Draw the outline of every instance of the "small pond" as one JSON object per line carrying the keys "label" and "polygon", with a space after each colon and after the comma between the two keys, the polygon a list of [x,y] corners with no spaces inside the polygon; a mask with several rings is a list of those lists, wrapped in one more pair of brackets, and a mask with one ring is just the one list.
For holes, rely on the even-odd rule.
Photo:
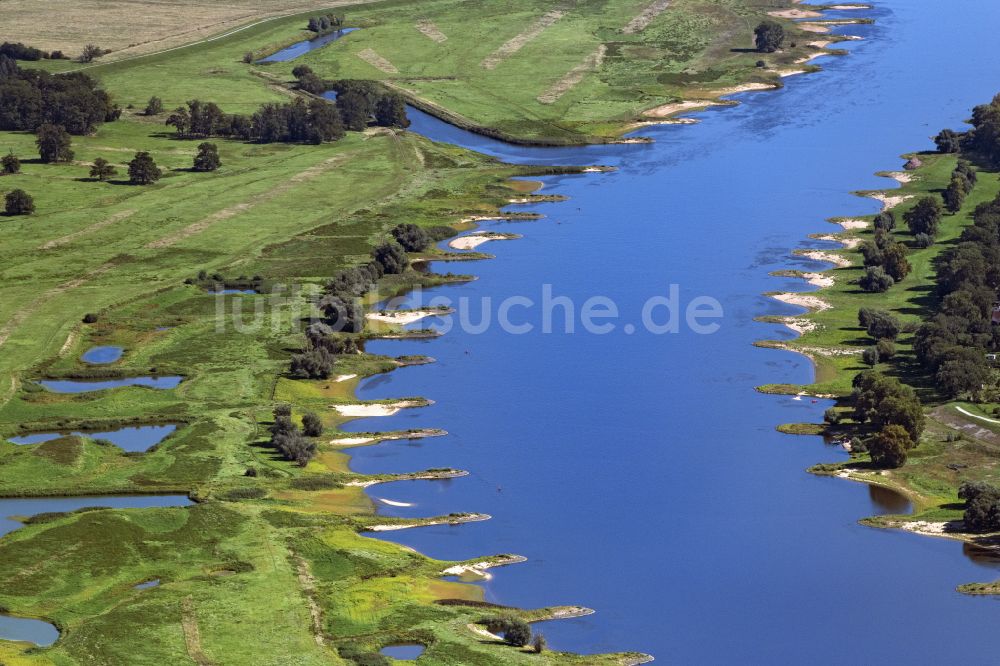
{"label": "small pond", "polygon": [[143,590],[159,586],[161,581],[158,579],[154,579],[141,583],[134,586],[134,589]]}
{"label": "small pond", "polygon": [[314,39],[298,42],[256,62],[258,63],[283,62],[292,60],[311,51],[324,46],[343,37],[352,32],[358,30],[358,28],[345,28],[314,38]]}
{"label": "small pond", "polygon": [[384,647],[380,652],[382,655],[390,657],[397,660],[416,660],[425,650],[425,646],[421,644],[399,644]]}
{"label": "small pond", "polygon": [[90,349],[83,354],[81,358],[85,362],[89,364],[107,364],[112,363],[120,359],[123,355],[124,349],[118,346],[98,346]]}
{"label": "small pond", "polygon": [[177,424],[153,425],[127,427],[105,432],[83,431],[33,433],[29,435],[8,438],[13,444],[24,445],[37,444],[56,439],[64,436],[71,435],[93,439],[107,440],[126,451],[131,452],[143,452],[160,442],[176,430]]}
{"label": "small pond", "polygon": [[51,646],[59,637],[59,632],[54,625],[41,620],[15,617],[0,614],[0,639],[30,642],[43,647]]}
{"label": "small pond", "polygon": [[176,388],[182,380],[182,376],[173,376],[153,377],[148,376],[144,377],[136,377],[107,380],[42,380],[37,382],[54,393],[81,393],[130,386],[143,386],[156,389],[169,389]]}

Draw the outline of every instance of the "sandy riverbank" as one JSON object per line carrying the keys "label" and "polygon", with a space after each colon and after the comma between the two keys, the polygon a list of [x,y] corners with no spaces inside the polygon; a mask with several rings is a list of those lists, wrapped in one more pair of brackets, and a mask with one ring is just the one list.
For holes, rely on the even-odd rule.
{"label": "sandy riverbank", "polygon": [[367,320],[390,324],[405,325],[418,321],[427,317],[445,314],[451,312],[446,310],[403,310],[399,311],[392,311],[372,312],[365,315]]}
{"label": "sandy riverbank", "polygon": [[776,300],[780,301],[787,304],[799,306],[807,308],[813,311],[820,311],[828,309],[832,307],[829,303],[818,297],[808,293],[785,292],[787,293],[770,294],[770,296]]}
{"label": "sandy riverbank", "polygon": [[426,406],[428,402],[412,400],[403,400],[390,403],[344,404],[334,405],[330,406],[342,416],[364,418],[362,417],[390,416],[396,414],[402,409]]}
{"label": "sandy riverbank", "polygon": [[506,234],[490,232],[478,232],[471,234],[457,237],[448,243],[449,247],[459,250],[471,250],[489,241],[506,240],[512,240],[520,237],[513,234]]}

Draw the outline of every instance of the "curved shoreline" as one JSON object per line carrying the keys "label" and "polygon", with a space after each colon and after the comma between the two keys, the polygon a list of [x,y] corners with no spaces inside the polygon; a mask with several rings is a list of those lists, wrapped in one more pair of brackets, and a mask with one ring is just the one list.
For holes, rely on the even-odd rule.
{"label": "curved shoreline", "polygon": [[[911,503],[909,514],[879,515],[858,518],[858,524],[879,529],[893,529],[922,536],[947,539],[985,550],[1000,552],[1000,533],[984,534],[961,531],[962,520],[941,521],[915,518],[933,506],[933,499],[894,477],[889,471],[859,466],[856,461],[816,464],[806,470],[810,474],[847,480],[892,491]],[[921,180],[920,165],[909,171],[878,171],[873,175],[890,179],[897,183],[897,189],[863,190],[851,192],[856,196],[874,199],[882,204],[882,211],[889,210],[921,194],[896,192],[909,184]],[[863,350],[837,347],[821,348],[770,340],[758,340],[755,346],[792,352],[806,357],[813,364],[814,377],[820,372],[816,356],[859,353]],[[869,228],[869,224],[863,220],[835,217],[827,221],[843,226],[844,232],[815,238],[843,243],[845,250],[853,250],[861,240],[851,232]],[[812,319],[798,319],[818,311],[803,302],[796,302],[810,311],[789,317],[771,314],[757,319],[771,323],[782,323],[798,333],[797,341],[819,326]],[[787,395],[795,394],[838,399],[844,395],[818,395],[806,385],[767,385],[756,387],[759,392]],[[827,435],[827,424],[781,424],[776,429],[786,434]],[[968,583],[957,586],[957,592],[973,595],[1000,595],[1000,580],[992,583]],[[831,283],[809,292],[795,292],[818,301],[824,292],[835,285]],[[955,404],[955,409],[967,417],[996,424],[1000,421],[975,414]],[[838,267],[858,267],[838,253],[832,256],[841,261],[831,263]],[[771,273],[775,275],[805,278],[804,272],[788,270]],[[910,160],[917,152],[901,154],[899,159]],[[945,427],[955,427],[941,420]],[[845,449],[850,453],[851,447],[845,443]],[[802,321],[801,327],[796,326],[795,321]],[[792,254],[807,254],[800,250]]]}
{"label": "curved shoreline", "polygon": [[[504,135],[502,132],[478,126],[459,115],[420,99],[416,99],[400,90],[412,105],[443,121],[459,128],[515,145],[530,146],[570,146],[582,144],[567,142],[552,142],[530,141]],[[438,518],[411,520],[402,525],[398,522],[374,525],[376,532],[397,530],[442,523],[448,521]],[[729,95],[762,90],[773,90],[782,87],[777,83],[748,83],[721,90],[720,94]],[[351,483],[365,487],[376,484],[416,478],[410,475],[408,478],[392,478],[371,482]],[[641,664],[653,661],[652,655],[643,655],[626,662],[632,664]],[[501,219],[510,214],[501,214],[497,216],[480,216],[476,219],[463,219],[462,222],[497,219]],[[601,172],[609,170],[601,167],[588,167],[581,170],[582,173]],[[796,70],[796,73],[822,71],[819,67],[814,66],[807,70]],[[457,563],[448,568],[457,571],[465,565]],[[844,52],[824,52],[819,55],[843,55]],[[719,102],[728,106],[734,106],[740,102]],[[468,236],[487,235],[484,233],[474,232]],[[448,243],[452,243],[463,236],[455,236]],[[607,140],[599,143],[612,143],[621,142]],[[835,41],[844,41],[851,37],[843,37]],[[437,259],[429,256],[427,263]],[[479,517],[474,520],[484,520],[489,517]],[[670,118],[662,122],[673,122]],[[523,203],[519,201],[511,203]]]}

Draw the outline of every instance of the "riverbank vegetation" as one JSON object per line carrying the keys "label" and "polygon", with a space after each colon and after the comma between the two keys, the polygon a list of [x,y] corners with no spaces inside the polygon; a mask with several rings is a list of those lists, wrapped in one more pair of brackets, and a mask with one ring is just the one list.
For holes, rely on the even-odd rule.
{"label": "riverbank vegetation", "polygon": [[[815,294],[828,306],[790,320],[804,335],[788,343],[761,343],[801,351],[817,362],[817,383],[804,389],[812,394],[837,396],[838,404],[827,412],[824,433],[851,450],[850,462],[820,465],[812,470],[892,487],[915,501],[913,516],[870,519],[871,524],[898,526],[903,519],[916,531],[957,536],[973,543],[987,543],[990,533],[1000,530],[999,475],[993,463],[1000,450],[1000,368],[996,361],[1000,339],[1000,195],[996,137],[998,100],[974,110],[972,131],[944,130],[936,139],[937,151],[911,156],[910,170],[892,175],[902,183],[900,189],[879,193],[861,193],[881,200],[885,209],[877,215],[854,220],[834,220],[846,229],[835,237],[847,246],[834,254],[850,259],[850,264],[822,274],[833,279]],[[874,268],[889,277],[883,289],[867,288]],[[795,392],[796,387],[761,387],[765,390]],[[909,270],[888,274],[904,261]]]}
{"label": "riverbank vegetation", "polygon": [[[2,134],[18,167],[2,179],[5,193],[19,188],[36,198],[35,214],[5,218],[0,230],[7,257],[0,322],[0,436],[77,431],[42,443],[19,445],[0,439],[0,496],[29,497],[175,492],[198,500],[191,508],[83,511],[45,515],[0,540],[0,605],[7,613],[50,620],[62,631],[59,642],[47,649],[0,641],[0,662],[16,664],[250,663],[375,664],[382,646],[404,642],[425,644],[427,663],[617,664],[642,660],[638,654],[579,656],[548,650],[540,654],[484,637],[476,624],[496,612],[524,623],[552,617],[554,612],[485,607],[478,588],[441,579],[449,564],[358,534],[375,522],[362,484],[398,477],[354,475],[335,442],[356,401],[352,390],[360,378],[426,359],[398,359],[360,354],[367,329],[362,309],[351,320],[360,333],[339,333],[318,321],[337,310],[327,296],[357,307],[356,298],[467,277],[418,273],[410,259],[445,254],[431,244],[457,232],[462,219],[493,214],[519,193],[507,179],[537,172],[384,127],[349,133],[333,144],[253,143],[230,138],[179,140],[164,130],[162,110],[178,103],[157,86],[205,86],[173,63],[153,76],[148,62],[136,61],[94,78],[118,102],[117,81],[143,102],[75,137],[55,126],[41,132],[52,160],[32,159],[39,136],[21,130]],[[176,388],[125,387],[74,394],[45,390],[43,378],[118,378],[183,375]],[[178,424],[175,432],[146,452],[128,452],[85,433],[153,423]],[[251,75],[230,84],[257,105],[274,101],[270,80]],[[325,350],[323,373],[295,373],[292,360],[304,347]],[[91,367],[79,359],[91,346],[123,347],[124,356],[107,367]],[[454,470],[431,470],[397,478],[438,478],[458,475]],[[252,293],[212,294],[218,284]],[[147,115],[150,97],[161,96],[162,106]],[[407,407],[427,404],[421,398],[401,398]],[[469,517],[451,515],[440,522],[458,523]]]}

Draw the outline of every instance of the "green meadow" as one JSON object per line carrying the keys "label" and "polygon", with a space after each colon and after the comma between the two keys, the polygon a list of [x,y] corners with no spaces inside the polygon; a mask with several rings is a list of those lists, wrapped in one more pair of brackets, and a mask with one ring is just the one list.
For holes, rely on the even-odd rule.
{"label": "green meadow", "polygon": [[[766,0],[675,0],[643,28],[625,33],[625,27],[651,5],[650,0],[606,0],[595,3],[552,3],[539,0],[516,0],[504,3],[471,3],[458,0],[428,0],[417,11],[406,1],[358,6],[348,13],[349,24],[364,27],[328,48],[318,50],[297,59],[328,79],[359,78],[380,80],[409,96],[415,103],[454,122],[520,140],[561,143],[576,143],[612,139],[641,120],[642,112],[656,106],[750,81],[779,82],[778,74],[755,67],[762,58],[771,69],[792,67],[796,60],[818,51],[806,43],[822,36],[799,30],[792,21],[785,21],[788,47],[776,54],[753,53],[753,28],[772,11],[796,5]],[[267,69],[290,76],[292,64],[270,64]],[[552,22],[539,21],[554,12],[562,14]],[[545,96],[566,88],[555,100]]]}

